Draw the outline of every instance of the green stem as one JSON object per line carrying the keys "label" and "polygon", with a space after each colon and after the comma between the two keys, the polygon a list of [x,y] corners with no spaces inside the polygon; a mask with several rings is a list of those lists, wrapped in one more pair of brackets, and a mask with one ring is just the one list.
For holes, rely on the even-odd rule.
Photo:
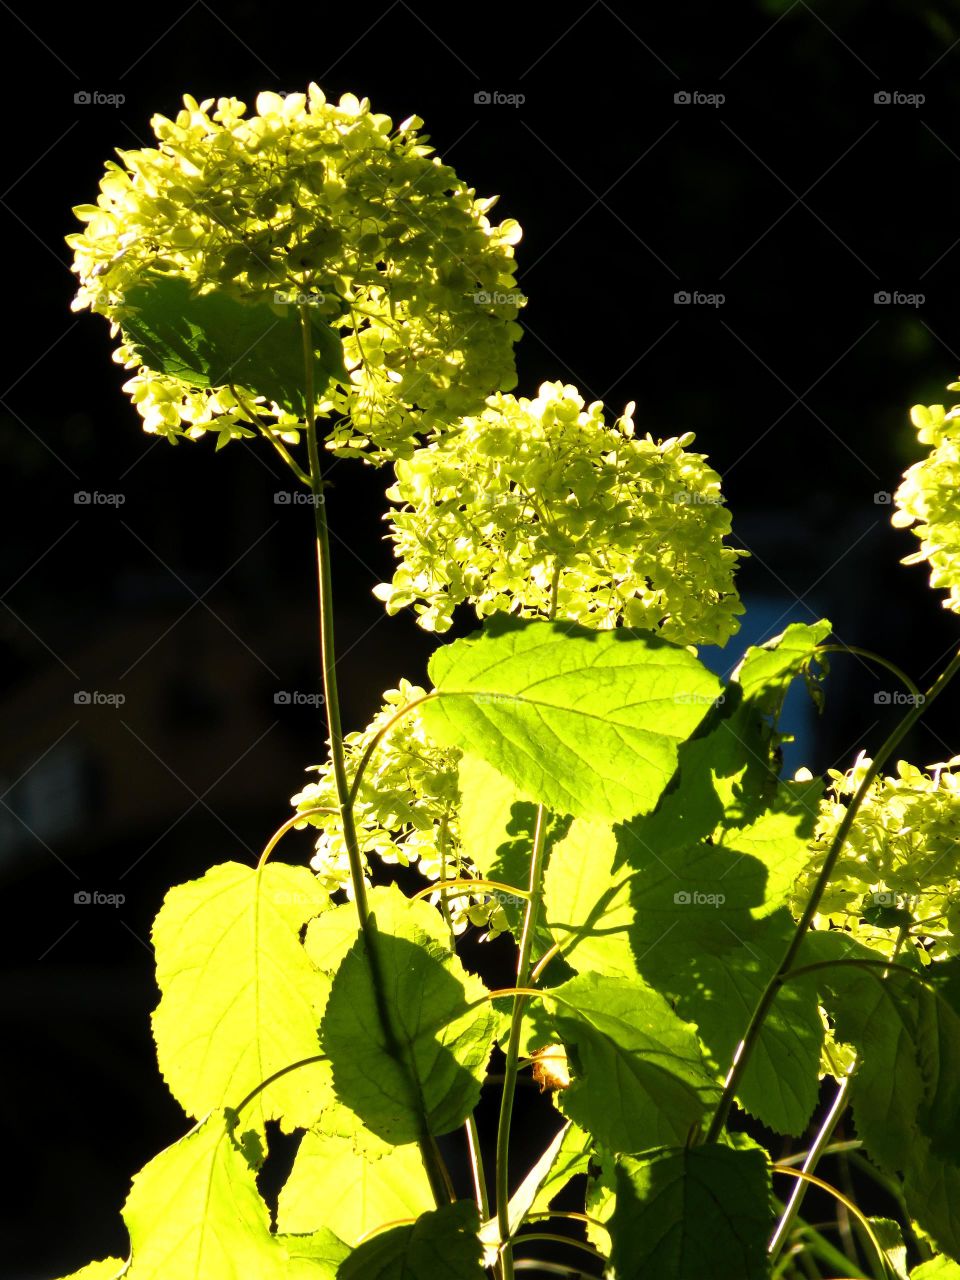
{"label": "green stem", "polygon": [[[518,994],[515,999],[507,1048],[496,1147],[496,1196],[498,1228],[502,1246],[502,1264],[503,1280],[513,1280],[514,1275],[509,1216],[509,1152],[511,1121],[519,1068],[519,1053],[523,1027],[523,1014],[528,998]],[[517,985],[522,988],[528,984],[531,965],[533,944],[541,900],[547,812],[542,803],[538,806],[531,858],[528,899],[525,910],[517,969]]]}
{"label": "green stem", "polygon": [[[860,1059],[856,1058],[840,1084],[833,1101],[802,1166],[803,1172],[813,1172],[831,1140],[837,1126],[849,1104],[849,1095],[854,1076],[860,1065]],[[775,1260],[782,1247],[793,1221],[800,1209],[808,1184],[799,1180],[788,1201],[786,1209],[770,1242],[769,1251],[771,1260]],[[899,931],[890,961],[891,965],[895,963],[909,935],[909,927],[904,924]],[[891,970],[885,969],[883,979],[887,978]]]}
{"label": "green stem", "polygon": [[263,436],[271,443],[283,460],[290,468],[299,480],[307,487],[311,488],[311,478],[300,466],[286,448],[284,444],[260,417],[252,407],[242,396],[234,385],[230,383],[230,389],[237,402],[252,423],[257,426]]}
{"label": "green stem", "polygon": [[817,647],[817,653],[837,653],[858,656],[883,667],[896,677],[908,690],[914,698],[923,699],[918,686],[914,682],[899,666],[890,660],[872,651],[857,646],[837,645],[822,645]]}
{"label": "green stem", "polygon": [[[852,1069],[840,1083],[833,1101],[802,1166],[803,1172],[813,1172],[834,1133],[836,1126],[847,1107],[852,1074]],[[777,1259],[801,1206],[808,1183],[798,1180],[789,1198],[786,1207],[767,1249],[772,1262]]]}
{"label": "green stem", "polygon": [[[496,1147],[496,1198],[498,1229],[502,1247],[501,1258],[502,1280],[514,1280],[515,1274],[509,1220],[509,1153],[511,1122],[519,1068],[519,1053],[523,1027],[523,1015],[528,997],[519,995],[515,998],[507,1048]],[[529,984],[532,965],[532,951],[543,894],[543,875],[546,840],[547,810],[541,803],[537,809],[529,876],[528,900],[525,908],[517,968],[517,988],[525,988]],[[555,567],[552,581],[550,617],[555,617],[560,571],[559,561]]]}
{"label": "green stem", "polygon": [[885,741],[868,768],[856,793],[849,804],[829,849],[810,897],[784,956],[762,993],[739,1046],[718,1105],[704,1139],[705,1142],[716,1142],[724,1128],[737,1090],[767,1016],[787,973],[791,968],[815,916],[855,818],[874,780],[890,756],[931,704],[940,694],[960,668],[959,651],[933,684],[924,701],[915,703]]}
{"label": "green stem", "polygon": [[[352,889],[371,974],[374,996],[387,1052],[402,1065],[404,1060],[390,1014],[380,962],[376,923],[369,911],[362,858],[354,820],[353,802],[347,778],[336,668],[330,543],[314,411],[313,347],[309,316],[305,304],[300,307],[305,379],[306,416],[305,424],[315,525],[319,595],[319,620],[321,661],[332,767],[348,859]],[[434,1140],[425,1127],[418,1144],[436,1204],[440,1207],[454,1199],[448,1174]]]}

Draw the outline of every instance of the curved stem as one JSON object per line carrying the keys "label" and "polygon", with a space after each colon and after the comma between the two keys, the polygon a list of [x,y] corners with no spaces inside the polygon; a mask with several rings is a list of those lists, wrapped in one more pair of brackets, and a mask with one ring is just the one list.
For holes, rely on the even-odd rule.
{"label": "curved stem", "polygon": [[231,1109],[238,1115],[264,1090],[277,1080],[290,1073],[305,1066],[327,1060],[327,1054],[318,1054],[292,1063],[274,1072],[252,1090],[246,1096],[237,1106]]}
{"label": "curved stem", "polygon": [[287,465],[306,487],[311,488],[311,478],[300,466],[281,441],[264,421],[260,417],[252,405],[248,404],[234,385],[230,383],[230,390],[237,402],[253,425],[257,426],[261,433],[273,446]]}
{"label": "curved stem", "polygon": [[[336,669],[330,542],[314,411],[313,343],[307,304],[300,307],[305,381],[306,416],[305,421],[315,528],[319,595],[319,620],[321,661],[331,760],[349,864],[351,884],[370,971],[374,997],[387,1051],[401,1065],[404,1061],[390,1014],[380,960],[376,924],[369,911],[362,858],[353,815],[353,799],[347,778]],[[419,1144],[421,1154],[436,1203],[440,1207],[453,1199],[449,1178],[434,1140],[424,1127]]]}
{"label": "curved stem", "polygon": [[530,975],[531,982],[537,982],[541,975],[548,965],[555,957],[561,953],[563,947],[558,943],[554,943],[544,954],[533,968]]}
{"label": "curved stem", "polygon": [[919,688],[914,682],[897,664],[874,652],[858,646],[836,645],[822,645],[817,647],[816,653],[839,653],[862,657],[867,660],[883,667],[896,677],[908,690],[914,698],[922,700],[922,695]]}
{"label": "curved stem", "polygon": [[376,734],[364,751],[359,762],[349,793],[348,799],[351,806],[355,803],[361,782],[372,755],[388,731],[396,724],[399,719],[417,706],[438,696],[437,692],[433,691],[410,701],[397,711],[390,719]]}
{"label": "curved stem", "polygon": [[[442,897],[453,897],[464,896],[477,890],[489,889],[497,893],[503,893],[525,899],[529,896],[527,891],[506,883],[482,878],[463,878],[449,881],[441,880],[418,891],[411,896],[411,900],[416,900],[434,893],[440,893]],[[452,889],[456,892],[448,893]]]}
{"label": "curved stem", "polygon": [[340,810],[328,806],[313,808],[300,812],[289,819],[273,834],[262,852],[257,864],[258,871],[264,865],[283,836],[310,817],[317,814],[338,814]]}
{"label": "curved stem", "polygon": [[882,1274],[889,1275],[890,1271],[885,1254],[868,1219],[853,1201],[833,1185],[814,1175],[798,1170],[774,1164],[772,1168],[774,1173],[781,1173],[814,1185],[831,1195],[857,1219],[870,1242],[877,1256]]}
{"label": "curved stem", "polygon": [[[593,1257],[602,1260],[603,1256],[595,1247],[574,1237],[570,1237],[552,1233],[535,1232],[533,1233],[525,1233],[517,1238],[517,1243],[531,1241],[544,1241],[577,1248],[587,1253]],[[504,1246],[503,1259],[507,1257],[511,1245],[508,1241]],[[510,1274],[513,1274],[512,1268]]]}
{"label": "curved stem", "polygon": [[781,961],[761,995],[737,1051],[716,1110],[704,1138],[704,1142],[716,1142],[725,1126],[736,1092],[765,1020],[786,975],[790,970],[816,914],[856,815],[874,780],[890,756],[931,704],[940,694],[960,668],[960,652],[957,652],[934,683],[923,701],[914,704],[882,745],[865,774],[841,821],[793,937]]}

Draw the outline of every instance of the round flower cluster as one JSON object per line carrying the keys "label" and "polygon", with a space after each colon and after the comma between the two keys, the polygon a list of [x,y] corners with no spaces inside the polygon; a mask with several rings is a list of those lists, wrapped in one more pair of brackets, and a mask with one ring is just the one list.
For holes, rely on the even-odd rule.
{"label": "round flower cluster", "polygon": [[[399,718],[375,748],[360,785],[354,809],[359,845],[368,870],[371,854],[388,864],[415,865],[428,880],[440,882],[477,875],[462,853],[457,814],[459,809],[458,766],[462,752],[456,748],[440,748],[427,735],[416,707]],[[304,822],[320,829],[311,865],[330,894],[350,887],[349,858],[340,820],[336,814],[306,814],[312,808],[337,806],[336,786],[331,762],[314,767],[319,777],[291,798],[296,810],[304,814]],[[468,895],[443,894],[431,894],[430,901],[442,906],[455,932],[463,932],[468,923],[488,925],[492,937],[507,927],[502,908],[481,891]],[[423,689],[401,679],[399,688],[385,691],[383,707],[364,730],[345,735],[344,746],[348,776],[353,776],[367,747],[399,710],[425,694]]]}
{"label": "round flower cluster", "polygon": [[455,605],[469,601],[480,617],[505,609],[524,616],[550,615],[555,592],[555,616],[598,628],[625,625],[658,630],[664,637],[682,644],[723,644],[738,628],[737,615],[743,611],[733,581],[739,552],[723,544],[732,523],[720,493],[720,480],[701,454],[686,451],[693,433],[659,442],[634,436],[632,403],[612,427],[605,424],[602,402],[586,404],[574,387],[545,382],[534,400],[499,394],[489,397],[485,411],[462,422],[396,465],[396,482],[386,496],[401,508],[387,513],[399,566],[391,582],[373,589],[391,614],[413,603],[423,629],[441,632],[450,628]]}
{"label": "round flower cluster", "polygon": [[[515,289],[513,250],[521,231],[512,219],[493,226],[485,216],[497,198],[481,199],[432,153],[413,116],[394,129],[390,117],[371,112],[369,102],[347,94],[334,106],[313,83],[306,94],[260,93],[252,117],[236,98],[197,101],[187,95],[176,119],[152,118],[157,147],[119,153],[122,164],[108,162],[97,202],[74,210],[86,229],[68,237],[81,285],[73,305],[105,314],[121,331],[124,293],[157,273],[185,278],[201,292],[220,290],[241,301],[307,297],[342,338],[350,385],[328,391],[317,412],[337,415],[328,447],[379,461],[413,451],[416,432],[472,412],[491,391],[516,385],[512,346],[521,333],[514,319],[523,300]],[[240,435],[247,417],[221,389],[203,390],[169,375],[142,369],[127,385],[148,429],[174,439],[213,430]],[[279,420],[275,429],[295,438],[296,420],[264,403],[260,411]],[[122,345],[114,357],[130,368],[140,362]]]}
{"label": "round flower cluster", "polygon": [[[960,952],[960,773],[952,771],[960,758],[929,767],[925,771],[900,760],[895,776],[876,777],[859,809],[814,922],[814,927],[838,926],[885,955],[892,955],[902,927],[934,959]],[[861,755],[848,773],[830,770],[831,786],[822,803],[812,845],[812,857],[796,882],[792,903],[796,916],[801,914],[848,803],[860,785],[871,761]]]}
{"label": "round flower cluster", "polygon": [[[948,411],[941,405],[913,407],[911,416],[921,442],[933,446],[930,454],[907,470],[894,498],[898,510],[892,514],[892,523],[898,527],[914,526],[913,531],[921,541],[920,550],[905,558],[902,563],[911,564],[928,561],[931,567],[930,586],[950,590],[943,606],[960,614],[960,406],[955,406]],[[960,391],[960,382],[950,384],[949,390]]]}

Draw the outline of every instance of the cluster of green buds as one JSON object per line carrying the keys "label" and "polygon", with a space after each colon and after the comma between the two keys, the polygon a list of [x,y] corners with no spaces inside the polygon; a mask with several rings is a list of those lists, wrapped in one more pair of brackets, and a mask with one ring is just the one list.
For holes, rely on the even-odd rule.
{"label": "cluster of green buds", "polygon": [[[899,760],[895,776],[880,776],[873,780],[857,813],[813,924],[815,928],[841,927],[858,941],[888,956],[905,943],[919,947],[932,960],[960,952],[960,772],[955,772],[960,756],[923,770]],[[802,913],[833,838],[872,761],[861,755],[849,772],[828,771],[831,784],[821,806],[811,848],[811,858],[796,882],[792,905],[797,917]]]}
{"label": "cluster of green buds", "polygon": [[[892,516],[892,523],[898,527],[909,527],[921,541],[920,550],[905,558],[903,563],[910,564],[928,561],[931,567],[930,586],[949,590],[943,606],[960,614],[960,405],[947,410],[943,405],[919,406],[912,408],[911,417],[921,443],[931,446],[929,455],[908,469],[894,497],[897,509]],[[948,385],[948,390],[960,392],[960,381]]]}
{"label": "cluster of green buds", "polygon": [[466,601],[482,617],[503,610],[526,616],[554,616],[598,628],[612,628],[619,624],[648,629],[680,644],[723,644],[738,628],[742,607],[733,582],[739,551],[723,544],[731,526],[718,478],[702,454],[689,451],[693,433],[660,441],[635,435],[632,403],[612,426],[605,423],[602,402],[587,404],[573,386],[544,382],[535,399],[493,394],[481,414],[468,416],[396,466],[396,483],[386,494],[398,507],[386,515],[399,564],[391,583],[374,588],[391,614],[412,603],[422,628],[440,633],[450,627],[455,606]]}
{"label": "cluster of green buds", "polygon": [[[427,736],[416,707],[398,716],[402,710],[425,695],[424,689],[401,679],[398,688],[385,691],[382,708],[363,731],[346,734],[344,744],[348,772],[352,777],[375,738],[394,721],[371,755],[359,788],[353,814],[366,871],[372,856],[387,865],[416,866],[425,878],[439,886],[429,899],[441,907],[456,934],[471,924],[486,925],[493,936],[507,927],[502,907],[484,892],[466,894],[440,893],[444,882],[477,875],[462,850],[458,820],[460,794],[458,784],[459,748],[440,748]],[[311,811],[337,807],[336,785],[330,760],[314,769],[318,776],[291,799],[298,813],[320,832],[311,864],[327,891],[351,890],[347,846],[339,816]]]}

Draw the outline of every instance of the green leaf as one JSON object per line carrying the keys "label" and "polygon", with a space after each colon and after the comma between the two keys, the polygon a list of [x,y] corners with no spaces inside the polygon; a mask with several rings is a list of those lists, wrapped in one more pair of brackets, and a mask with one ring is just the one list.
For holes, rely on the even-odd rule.
{"label": "green leaf", "polygon": [[664,998],[641,980],[585,973],[556,988],[545,989],[541,1008],[530,1015],[545,1044],[558,1038],[564,1044],[571,1064],[572,1084],[556,1098],[563,1111],[612,1152],[635,1152],[685,1139],[719,1098],[719,1088],[705,1071],[694,1027],[680,1020]]}
{"label": "green leaf", "polygon": [[290,1257],[286,1274],[288,1280],[336,1280],[339,1266],[350,1253],[348,1246],[330,1229],[321,1229],[308,1235],[287,1235],[279,1234],[274,1237],[278,1245]]}
{"label": "green leaf", "polygon": [[94,1261],[67,1277],[62,1280],[115,1280],[127,1264],[123,1259],[108,1258],[100,1261]]}
{"label": "green leaf", "polygon": [[511,1198],[509,1204],[509,1218],[511,1234],[515,1233],[527,1215],[546,1211],[553,1200],[574,1176],[587,1172],[593,1145],[591,1137],[569,1120],[555,1136],[543,1154],[526,1176]]}
{"label": "green leaf", "polygon": [[[463,851],[482,877],[526,891],[529,885],[530,861],[536,824],[537,806],[523,799],[513,783],[478,756],[463,755],[459,763],[458,784],[461,800],[458,816]],[[520,896],[498,891],[497,895],[511,930],[519,941],[524,915],[525,899]],[[570,827],[570,817],[549,814],[544,840],[544,862],[548,867],[554,846]],[[536,961],[552,946],[553,940],[542,922],[537,922],[531,960]],[[549,978],[554,984],[572,976],[572,970],[556,958],[550,965]]]}
{"label": "green leaf", "polygon": [[255,1275],[258,1280],[278,1280],[289,1275],[288,1254],[270,1233],[268,1210],[256,1188],[255,1175],[232,1136],[233,1117],[226,1119],[223,1112],[216,1112],[188,1135],[159,1154],[135,1178],[123,1212],[130,1236],[133,1262],[124,1280],[236,1280]]}
{"label": "green leaf", "polygon": [[[197,295],[186,278],[158,275],[145,283],[134,285],[125,294],[120,320],[124,340],[148,368],[177,378],[195,388],[216,388],[232,383],[300,415],[305,412],[303,349],[298,308],[264,301],[240,301],[222,292]],[[345,382],[342,342],[334,330],[318,316],[311,314],[314,344],[316,392],[321,395],[333,377]]]}
{"label": "green leaf", "polygon": [[435,1205],[418,1147],[414,1144],[387,1148],[375,1155],[359,1149],[351,1137],[312,1131],[305,1133],[288,1179],[280,1193],[277,1218],[278,1228],[285,1232],[308,1232],[324,1227],[336,1230],[338,1237],[351,1246],[386,1223],[418,1216]]}
{"label": "green leaf", "polygon": [[[688,848],[652,848],[642,834],[644,820],[612,828],[576,821],[554,850],[545,877],[545,913],[548,926],[574,969],[640,977],[675,1000],[678,1014],[696,1024],[718,1078],[725,1077],[740,1038],[766,984],[783,955],[796,926],[786,910],[772,911],[765,892],[770,872],[753,853],[739,852],[741,844],[774,860],[779,850],[786,865],[807,854],[805,840],[789,829],[798,822],[795,812],[762,814],[750,827],[723,832],[735,847],[699,843]],[[739,1086],[737,1102],[778,1132],[800,1134],[817,1103],[823,1028],[813,979],[790,983],[779,992]],[[779,833],[781,844],[768,846],[770,830]]]}
{"label": "green leaf", "polygon": [[869,1221],[891,1272],[899,1280],[908,1280],[907,1265],[907,1252],[900,1223],[892,1219],[881,1217],[869,1217]]}
{"label": "green leaf", "polygon": [[436,936],[437,913],[424,902],[409,902],[388,933],[377,924],[376,956],[395,1042],[388,1044],[379,1014],[374,977],[363,939],[358,939],[337,970],[322,1024],[322,1044],[330,1059],[337,1096],[379,1137],[396,1144],[414,1142],[428,1134],[441,1135],[459,1126],[476,1105],[494,1037],[495,1019],[483,983],[465,970],[457,957]]}
{"label": "green leaf", "polygon": [[929,1143],[922,1138],[917,1140],[904,1176],[903,1184],[906,1203],[911,1217],[942,1252],[949,1254],[953,1260],[960,1263],[960,1218],[957,1213],[957,1206],[960,1202],[960,1170],[955,1163],[937,1158],[929,1149]]}
{"label": "green leaf", "polygon": [[[847,966],[825,969],[820,976],[825,990],[825,1004],[836,1025],[837,1038],[856,1046],[861,1063],[851,1085],[851,1098],[858,1129],[871,1153],[892,1171],[902,1171],[911,1163],[918,1137],[925,1139],[933,1156],[960,1163],[960,1017],[946,1001],[915,976],[892,968],[884,979],[881,969]],[[872,954],[865,948],[852,949],[840,942],[833,944],[854,956]],[[815,938],[810,944],[821,955],[829,943]]]}
{"label": "green leaf", "polygon": [[[835,1023],[837,1038],[856,1046],[860,1063],[850,1089],[856,1129],[870,1155],[890,1173],[902,1175],[905,1198],[910,1214],[943,1251],[960,1260],[960,1224],[955,1209],[960,1200],[960,1018],[953,1006],[918,978],[893,967],[884,979],[882,969],[835,965],[819,972],[824,1003]],[[813,959],[876,958],[875,954],[835,933],[809,935],[806,952]]]}
{"label": "green leaf", "polygon": [[939,1255],[919,1265],[910,1272],[910,1280],[960,1280],[960,1264],[942,1255]]}
{"label": "green leaf", "polygon": [[373,1237],[358,1248],[343,1262],[337,1274],[337,1280],[442,1280],[484,1280],[485,1274],[482,1264],[482,1247],[478,1237],[479,1217],[476,1205],[469,1201],[459,1201],[440,1209],[425,1213],[414,1224],[397,1227]]}
{"label": "green leaf", "polygon": [[[197,1117],[220,1105],[236,1104],[274,1072],[320,1052],[318,1025],[330,983],[310,962],[298,937],[304,922],[329,907],[329,897],[309,869],[268,862],[260,871],[235,863],[213,867],[201,879],[170,889],[155,921],[153,935],[161,1000],[152,1018],[160,1068],[173,1094],[190,1115]],[[288,1073],[257,1096],[247,1114],[248,1123],[260,1129],[266,1119],[279,1118],[286,1129],[309,1126],[329,1097],[327,1065],[319,1063]]]}
{"label": "green leaf", "polygon": [[757,647],[750,647],[733,675],[733,679],[740,685],[745,699],[761,699],[768,713],[779,709],[790,683],[817,658],[817,647],[827,639],[832,629],[831,623],[824,619],[812,625],[792,623],[778,636]]}
{"label": "green leaf", "polygon": [[613,1243],[611,1258],[613,1280],[644,1280],[653,1276],[681,1280],[765,1280],[768,1275],[767,1243],[773,1223],[769,1166],[763,1153],[714,1145],[662,1150],[642,1160],[623,1159],[618,1163],[616,1208],[608,1225]]}
{"label": "green leaf", "polygon": [[421,712],[426,728],[437,741],[480,756],[515,783],[524,795],[561,814],[614,820],[651,809],[676,767],[678,745],[691,734],[720,690],[719,682],[689,651],[637,630],[594,631],[572,624],[516,619],[499,613],[488,620],[481,635],[455,641],[435,651],[428,670],[441,696],[422,705]]}
{"label": "green leaf", "polygon": [[[439,911],[422,903],[409,900],[396,885],[370,887],[367,894],[368,906],[382,932],[401,935],[410,924],[426,934],[447,953],[450,949],[450,932]],[[332,979],[347,955],[361,936],[356,905],[349,901],[337,905],[308,924],[304,944],[307,954],[318,969]]]}

